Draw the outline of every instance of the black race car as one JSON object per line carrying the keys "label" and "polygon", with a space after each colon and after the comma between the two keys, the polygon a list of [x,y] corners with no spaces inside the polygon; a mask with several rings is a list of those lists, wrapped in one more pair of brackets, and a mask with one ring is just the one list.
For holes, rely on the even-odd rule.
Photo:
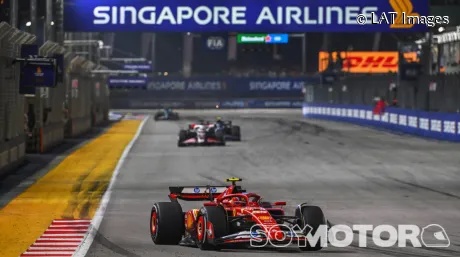
{"label": "black race car", "polygon": [[234,125],[233,126],[232,121],[220,121],[223,127],[224,135],[226,140],[231,141],[241,141],[241,135],[240,126]]}
{"label": "black race car", "polygon": [[164,109],[159,111],[155,114],[154,118],[156,121],[159,120],[179,120],[179,114],[176,112],[174,112],[170,109]]}

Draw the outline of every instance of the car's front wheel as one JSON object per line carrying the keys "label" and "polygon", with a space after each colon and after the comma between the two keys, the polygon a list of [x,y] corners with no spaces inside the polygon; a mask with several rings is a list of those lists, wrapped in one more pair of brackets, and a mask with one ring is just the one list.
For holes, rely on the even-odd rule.
{"label": "car's front wheel", "polygon": [[[312,235],[316,236],[317,233],[322,233],[322,240],[327,240],[327,222],[324,214],[321,208],[317,206],[301,205],[295,210],[295,215],[298,220],[298,224],[301,229],[307,229],[306,233],[310,232]],[[322,249],[324,241],[319,240],[314,243],[307,241],[305,246],[298,247],[303,251],[318,251]]]}
{"label": "car's front wheel", "polygon": [[177,245],[181,240],[185,230],[185,224],[182,210],[181,206],[177,203],[169,202],[158,202],[153,205],[151,212],[150,225],[150,229],[152,241],[156,244],[161,245]]}
{"label": "car's front wheel", "polygon": [[218,250],[219,246],[214,243],[214,239],[222,237],[228,234],[228,226],[226,212],[221,206],[206,206],[201,209],[199,214],[197,218],[196,229],[197,232],[196,237],[196,242],[198,247],[203,250]]}

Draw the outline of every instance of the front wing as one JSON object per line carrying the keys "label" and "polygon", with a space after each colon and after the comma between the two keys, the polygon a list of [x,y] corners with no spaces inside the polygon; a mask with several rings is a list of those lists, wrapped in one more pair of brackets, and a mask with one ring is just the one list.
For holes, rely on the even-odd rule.
{"label": "front wing", "polygon": [[[262,235],[253,235],[248,231],[244,231],[222,237],[221,238],[209,239],[214,245],[223,247],[226,246],[230,247],[240,245],[240,246],[257,248],[278,246],[296,246],[305,247],[307,244],[307,239],[303,235],[301,231],[296,231],[294,235],[288,237],[284,240],[277,241],[273,240],[269,241],[267,238]],[[179,244],[183,246],[197,246],[195,241],[189,234],[183,238]]]}
{"label": "front wing", "polygon": [[244,231],[214,239],[214,244],[218,245],[241,244],[247,244],[253,247],[263,247],[267,246],[267,247],[275,245],[283,245],[287,246],[297,244],[300,246],[306,246],[306,238],[301,231],[295,231],[290,233],[286,236],[284,240],[270,240],[263,234],[256,234],[249,231]]}
{"label": "front wing", "polygon": [[225,142],[213,137],[209,137],[203,142],[197,142],[199,141],[195,138],[191,138],[178,143],[182,146],[208,146],[219,145],[223,145]]}

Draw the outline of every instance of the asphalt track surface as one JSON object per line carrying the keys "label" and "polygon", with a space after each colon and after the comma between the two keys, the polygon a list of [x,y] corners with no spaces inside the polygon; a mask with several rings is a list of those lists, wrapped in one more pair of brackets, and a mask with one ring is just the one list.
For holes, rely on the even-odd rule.
{"label": "asphalt track surface", "polygon": [[[214,119],[217,113],[195,112],[181,112],[183,120],[176,122],[169,121],[155,122],[151,119],[146,123],[141,134],[131,150],[118,176],[102,223],[91,247],[86,256],[103,257],[128,257],[151,256],[155,257],[242,256],[254,257],[265,256],[341,256],[346,257],[379,256],[411,257],[460,256],[460,145],[386,133],[352,125],[320,121],[308,121],[300,119],[300,111],[275,114],[251,112],[228,114],[224,111],[219,115],[241,126],[243,142],[229,142],[226,147],[204,147],[178,148],[176,142],[179,128],[200,117]],[[352,246],[341,248],[329,247],[317,252],[300,252],[295,249],[202,251],[195,248],[179,246],[159,246],[152,243],[149,231],[149,219],[152,203],[158,201],[167,201],[168,186],[179,185],[221,185],[226,177],[243,177],[243,184],[246,189],[262,194],[267,200],[288,200],[287,210],[294,210],[295,205],[306,202],[322,207],[328,219],[334,224],[393,224],[415,224],[422,227],[434,223],[442,225],[450,238],[451,246],[447,248],[380,248],[371,243],[371,236],[367,237],[368,248],[359,248],[356,240]],[[199,205],[195,203],[182,203],[185,210]]]}

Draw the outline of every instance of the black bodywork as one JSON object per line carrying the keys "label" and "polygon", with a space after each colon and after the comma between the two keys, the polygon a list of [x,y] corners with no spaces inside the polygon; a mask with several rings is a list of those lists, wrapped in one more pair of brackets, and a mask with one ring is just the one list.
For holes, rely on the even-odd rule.
{"label": "black bodywork", "polygon": [[233,126],[232,121],[222,121],[223,129],[225,137],[226,140],[231,141],[241,141],[241,131],[240,126],[234,125]]}
{"label": "black bodywork", "polygon": [[154,115],[154,119],[157,121],[158,120],[179,120],[179,114],[176,112],[171,112],[173,111],[168,112],[168,116],[166,119],[165,112],[161,110]]}

